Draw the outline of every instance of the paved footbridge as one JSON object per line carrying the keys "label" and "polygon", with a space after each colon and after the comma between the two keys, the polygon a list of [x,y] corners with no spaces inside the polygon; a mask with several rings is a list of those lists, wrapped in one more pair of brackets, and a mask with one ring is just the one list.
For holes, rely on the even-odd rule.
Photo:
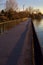
{"label": "paved footbridge", "polygon": [[32,32],[33,34],[32,30],[31,19],[28,19],[28,20],[17,25],[8,31],[3,33],[3,34],[0,35],[0,65],[34,65],[34,59],[33,56],[34,58],[33,49],[33,44],[32,46],[33,40],[33,36]]}

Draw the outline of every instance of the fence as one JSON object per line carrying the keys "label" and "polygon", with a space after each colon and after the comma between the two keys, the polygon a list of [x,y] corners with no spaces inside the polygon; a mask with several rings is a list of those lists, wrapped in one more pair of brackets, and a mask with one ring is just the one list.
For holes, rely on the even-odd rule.
{"label": "fence", "polygon": [[0,33],[2,33],[8,30],[21,22],[25,21],[26,19],[27,21],[27,18],[23,18],[21,19],[13,20],[0,23]]}

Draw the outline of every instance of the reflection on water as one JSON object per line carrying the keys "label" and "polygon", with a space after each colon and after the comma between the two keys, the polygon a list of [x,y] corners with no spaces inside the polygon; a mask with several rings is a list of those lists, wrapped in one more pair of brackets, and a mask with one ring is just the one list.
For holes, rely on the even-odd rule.
{"label": "reflection on water", "polygon": [[35,29],[37,33],[38,38],[40,43],[41,49],[42,47],[42,53],[43,51],[43,19],[41,20],[36,20],[32,21],[34,22]]}

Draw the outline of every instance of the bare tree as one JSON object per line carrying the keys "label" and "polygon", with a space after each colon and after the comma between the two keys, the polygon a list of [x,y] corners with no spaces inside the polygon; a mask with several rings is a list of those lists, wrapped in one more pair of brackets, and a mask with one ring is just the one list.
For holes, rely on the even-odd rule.
{"label": "bare tree", "polygon": [[30,6],[29,9],[29,13],[32,14],[33,12],[33,7]]}
{"label": "bare tree", "polygon": [[18,8],[18,3],[14,0],[6,0],[6,10],[13,9],[15,12]]}

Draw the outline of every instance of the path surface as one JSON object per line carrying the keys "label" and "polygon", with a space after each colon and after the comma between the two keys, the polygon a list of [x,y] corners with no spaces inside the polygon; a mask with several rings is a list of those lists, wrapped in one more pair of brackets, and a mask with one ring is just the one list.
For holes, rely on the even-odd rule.
{"label": "path surface", "polygon": [[27,21],[21,23],[8,31],[3,33],[4,34],[0,35],[0,65],[32,65],[32,36],[31,23],[29,18]]}

